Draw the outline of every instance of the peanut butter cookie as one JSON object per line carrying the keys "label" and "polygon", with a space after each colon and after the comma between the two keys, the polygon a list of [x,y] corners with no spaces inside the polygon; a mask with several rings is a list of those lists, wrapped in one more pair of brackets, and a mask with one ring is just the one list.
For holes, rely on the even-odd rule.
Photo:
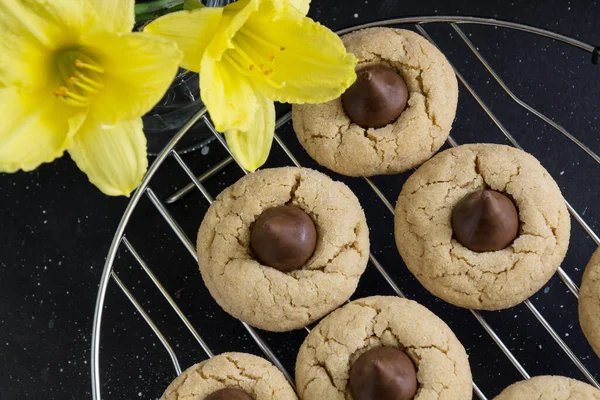
{"label": "peanut butter cookie", "polygon": [[408,268],[428,291],[446,301],[460,307],[490,310],[504,309],[520,303],[539,290],[553,275],[565,256],[570,238],[570,217],[559,188],[550,175],[534,157],[513,147],[493,144],[474,144],[460,146],[440,153],[424,164],[406,181],[396,204],[395,221],[395,236],[398,249]]}
{"label": "peanut butter cookie", "polygon": [[590,344],[598,356],[600,356],[600,248],[593,255],[588,264],[583,276],[579,296],[579,319],[583,331]]}
{"label": "peanut butter cookie", "polygon": [[201,274],[210,293],[225,311],[237,318],[259,328],[271,331],[286,331],[301,328],[319,319],[340,305],[352,295],[368,262],[369,248],[368,229],[364,213],[357,198],[346,185],[310,169],[287,167],[260,171],[244,177],[219,195],[206,214],[198,232],[197,249]]}
{"label": "peanut butter cookie", "polygon": [[501,394],[494,398],[494,400],[523,400],[527,399],[544,400],[600,400],[600,391],[592,386],[582,382],[561,376],[540,376],[516,383],[506,388]]}
{"label": "peanut butter cookie", "polygon": [[[361,400],[369,398],[382,398],[377,395],[377,388],[385,384],[388,396],[393,389],[394,398],[422,400],[429,399],[451,399],[470,400],[472,396],[472,379],[467,355],[464,348],[448,326],[428,309],[413,301],[396,297],[375,296],[354,301],[335,311],[321,321],[310,333],[301,347],[296,364],[296,381],[299,397],[304,400]],[[406,354],[413,365],[412,373],[408,373],[407,363],[401,355],[385,354],[391,350]],[[411,382],[413,372],[416,376],[416,382]]]}
{"label": "peanut butter cookie", "polygon": [[414,167],[428,159],[442,146],[450,131],[456,112],[458,97],[458,85],[453,69],[441,52],[424,38],[412,31],[388,28],[369,28],[344,35],[342,39],[347,49],[359,59],[357,70],[358,77],[356,83],[341,97],[323,104],[305,104],[293,106],[293,125],[299,141],[311,157],[320,164],[340,174],[351,176],[367,176],[398,173]]}
{"label": "peanut butter cookie", "polygon": [[282,373],[273,365],[266,360],[250,354],[240,353],[224,353],[208,360],[194,365],[186,370],[168,386],[160,400],[179,400],[183,399],[196,400],[216,399],[263,400],[298,400],[295,392]]}

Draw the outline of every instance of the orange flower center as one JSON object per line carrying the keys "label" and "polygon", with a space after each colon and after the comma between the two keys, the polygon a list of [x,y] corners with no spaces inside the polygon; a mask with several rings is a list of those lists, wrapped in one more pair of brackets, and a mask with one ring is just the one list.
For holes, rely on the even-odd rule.
{"label": "orange flower center", "polygon": [[56,59],[57,68],[60,78],[60,85],[54,92],[55,96],[71,106],[78,107],[87,107],[91,102],[91,100],[104,86],[102,77],[104,73],[104,69],[92,58],[77,50],[69,50],[59,53]]}

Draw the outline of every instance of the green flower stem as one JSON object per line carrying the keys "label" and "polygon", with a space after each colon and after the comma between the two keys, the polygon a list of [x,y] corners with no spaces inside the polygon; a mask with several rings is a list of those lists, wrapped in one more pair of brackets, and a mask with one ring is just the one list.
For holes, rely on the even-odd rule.
{"label": "green flower stem", "polygon": [[151,2],[145,3],[141,3],[135,4],[136,21],[141,22],[146,21],[157,18],[162,15],[172,12],[176,11],[183,10],[184,0],[156,0]]}

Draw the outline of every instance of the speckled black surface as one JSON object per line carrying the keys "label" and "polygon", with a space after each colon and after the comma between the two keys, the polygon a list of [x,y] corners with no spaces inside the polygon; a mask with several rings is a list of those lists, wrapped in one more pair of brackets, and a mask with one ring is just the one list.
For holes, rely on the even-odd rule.
{"label": "speckled black surface", "polygon": [[[30,174],[0,175],[0,399],[90,399],[90,338],[97,287],[108,247],[127,200],[104,197],[90,185],[67,156]],[[591,66],[589,53],[526,34],[488,27],[464,26],[465,31],[517,95],[556,120],[595,151],[600,154],[600,66]],[[600,208],[598,202],[600,167],[560,134],[514,104],[495,83],[448,26],[427,26],[427,30],[523,147],[539,158],[558,182],[573,207],[583,215],[596,232],[600,231]],[[558,31],[590,43],[600,43],[600,5],[595,1],[510,2],[505,0],[484,1],[313,0],[311,16],[335,29],[388,17],[419,15],[477,15],[518,21]],[[126,235],[215,352],[234,350],[261,353],[240,325],[220,311],[203,286],[194,261],[146,198],[141,201]],[[114,283],[109,284],[102,336],[101,367],[103,399],[157,399],[175,373],[161,344]],[[489,399],[521,376],[467,310],[459,310],[433,298],[409,275],[396,251],[392,235],[393,217],[362,180],[343,178],[361,198],[371,227],[372,250],[404,292],[432,309],[450,324],[469,352],[475,381]],[[530,374],[563,374],[583,380],[583,376],[523,304],[505,312],[482,313]],[[129,254],[121,250],[115,269],[171,342],[184,368],[206,356]],[[584,339],[576,319],[576,301],[557,276],[532,301],[598,380],[600,363]],[[452,136],[459,142],[507,142],[501,132],[495,127],[462,85],[459,109]],[[596,244],[573,222],[572,245],[562,266],[577,283]],[[197,192],[168,208],[192,239],[208,204]],[[186,175],[169,159],[151,184],[161,199],[187,183]],[[290,370],[305,332],[263,335]],[[376,293],[393,294],[371,264],[354,297]],[[215,143],[207,151],[184,156],[196,172],[223,158],[226,153]],[[240,177],[242,173],[233,165],[205,184],[213,196]],[[408,174],[374,179],[393,203]],[[304,166],[316,166],[300,148],[289,125],[280,132]],[[288,164],[280,150],[274,151],[268,166]]]}

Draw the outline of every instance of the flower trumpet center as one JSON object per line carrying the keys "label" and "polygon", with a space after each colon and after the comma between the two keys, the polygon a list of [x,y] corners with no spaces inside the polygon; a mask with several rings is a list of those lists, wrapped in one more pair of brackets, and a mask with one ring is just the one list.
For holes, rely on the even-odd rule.
{"label": "flower trumpet center", "polygon": [[93,97],[104,87],[103,80],[104,69],[92,58],[77,50],[69,50],[58,54],[56,61],[57,68],[60,79],[59,87],[52,93],[67,104],[76,107],[85,107],[89,106]]}
{"label": "flower trumpet center", "polygon": [[279,54],[287,49],[262,37],[251,30],[242,28],[236,34],[233,39],[234,48],[227,50],[224,54],[224,59],[230,62],[233,67],[242,75],[252,77],[259,77],[275,88],[281,88],[285,86],[285,82],[281,82],[272,78],[276,68],[276,60]]}

